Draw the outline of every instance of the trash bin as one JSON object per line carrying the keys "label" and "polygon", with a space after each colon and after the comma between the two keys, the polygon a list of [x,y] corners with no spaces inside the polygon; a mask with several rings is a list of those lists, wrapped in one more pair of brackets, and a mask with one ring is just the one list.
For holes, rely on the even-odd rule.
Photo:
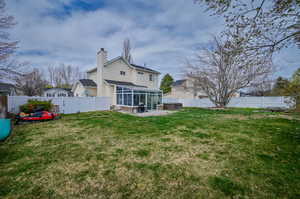
{"label": "trash bin", "polygon": [[11,131],[11,119],[0,119],[0,140],[4,140],[5,139],[10,135]]}

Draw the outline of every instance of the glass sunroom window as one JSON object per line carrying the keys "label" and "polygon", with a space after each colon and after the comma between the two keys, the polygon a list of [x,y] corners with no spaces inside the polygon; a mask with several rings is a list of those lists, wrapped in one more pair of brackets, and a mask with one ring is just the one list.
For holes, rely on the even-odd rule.
{"label": "glass sunroom window", "polygon": [[117,98],[117,105],[132,106],[138,106],[142,104],[143,104],[149,109],[156,109],[157,105],[162,103],[162,92],[160,91],[155,91],[142,89],[134,88],[126,88],[128,87],[117,86],[117,94],[116,92]]}

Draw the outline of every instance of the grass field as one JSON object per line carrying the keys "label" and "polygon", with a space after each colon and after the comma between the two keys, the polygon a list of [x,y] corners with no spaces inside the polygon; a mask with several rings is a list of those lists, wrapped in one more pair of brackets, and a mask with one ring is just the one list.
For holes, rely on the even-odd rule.
{"label": "grass field", "polygon": [[272,113],[263,113],[248,109],[232,109],[223,111],[189,108],[166,116],[139,118],[134,116],[113,112],[97,112],[68,115],[59,120],[18,126],[14,130],[13,135],[5,142],[0,144],[0,198],[145,198],[281,198],[300,198],[300,117],[296,115],[284,115]]}

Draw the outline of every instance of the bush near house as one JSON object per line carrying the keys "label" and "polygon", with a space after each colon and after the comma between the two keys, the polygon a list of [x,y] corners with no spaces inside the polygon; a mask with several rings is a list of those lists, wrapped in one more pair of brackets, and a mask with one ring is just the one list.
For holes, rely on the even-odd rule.
{"label": "bush near house", "polygon": [[27,100],[29,101],[25,104],[20,106],[20,111],[23,112],[28,113],[32,113],[36,110],[38,109],[41,110],[46,111],[50,111],[52,109],[53,105],[51,101],[45,101],[31,100]]}

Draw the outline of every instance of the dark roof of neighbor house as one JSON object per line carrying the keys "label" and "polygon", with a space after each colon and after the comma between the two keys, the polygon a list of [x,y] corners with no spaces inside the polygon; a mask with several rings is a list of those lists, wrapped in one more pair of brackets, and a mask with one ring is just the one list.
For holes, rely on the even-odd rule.
{"label": "dark roof of neighbor house", "polygon": [[15,89],[15,86],[11,84],[5,83],[0,83],[0,91],[11,91],[11,89]]}
{"label": "dark roof of neighbor house", "polygon": [[92,87],[97,87],[97,85],[93,80],[89,79],[80,79],[79,81],[83,86]]}
{"label": "dark roof of neighbor house", "polygon": [[179,86],[183,84],[185,81],[186,83],[186,79],[181,79],[183,80],[178,80],[172,83],[172,86]]}
{"label": "dark roof of neighbor house", "polygon": [[131,64],[132,66],[138,69],[145,70],[155,73],[159,73],[159,72],[152,69],[148,68],[144,66],[140,66],[135,64]]}
{"label": "dark roof of neighbor house", "polygon": [[57,87],[53,88],[47,88],[43,90],[46,91],[53,89],[59,89],[64,90],[70,92],[71,92],[72,89],[68,88],[62,88]]}
{"label": "dark roof of neighbor house", "polygon": [[112,84],[123,86],[131,86],[138,87],[142,87],[146,88],[146,86],[137,85],[130,82],[126,82],[111,80],[105,80],[107,83]]}

